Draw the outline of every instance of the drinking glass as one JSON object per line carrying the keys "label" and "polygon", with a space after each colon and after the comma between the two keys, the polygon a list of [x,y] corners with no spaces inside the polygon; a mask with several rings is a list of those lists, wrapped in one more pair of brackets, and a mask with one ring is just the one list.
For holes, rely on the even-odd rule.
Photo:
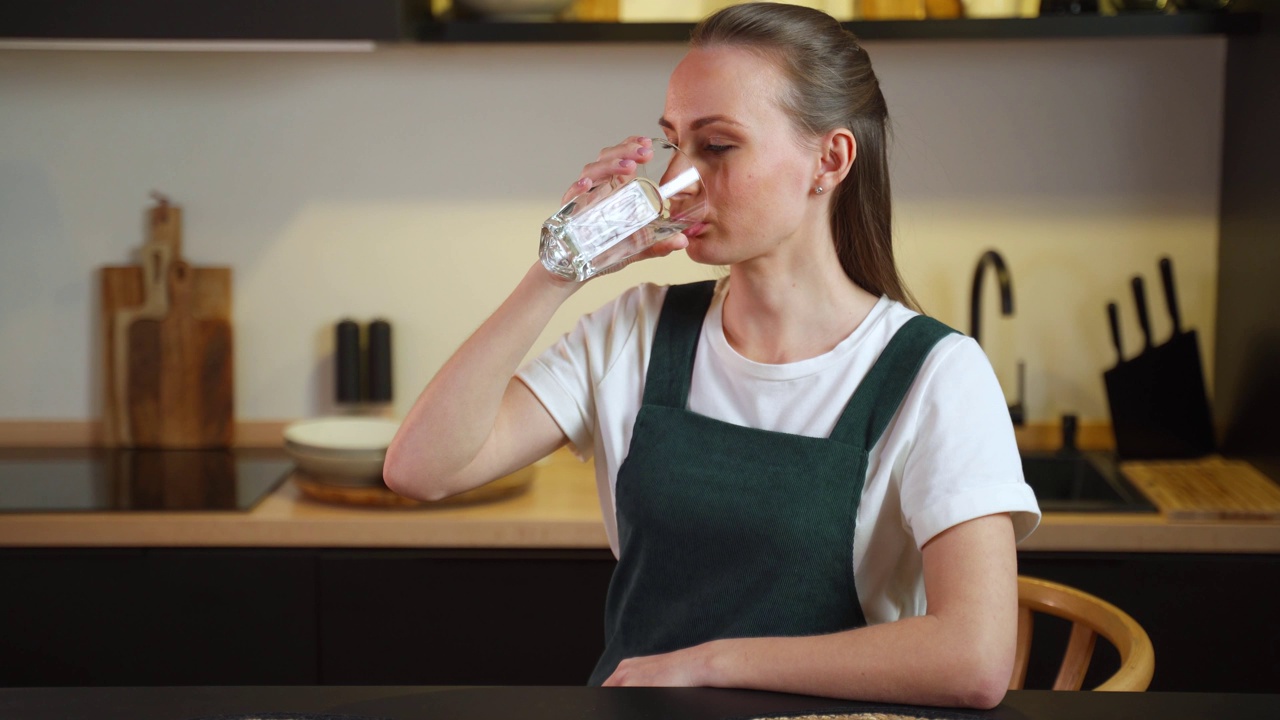
{"label": "drinking glass", "polygon": [[648,162],[638,164],[636,177],[623,183],[603,183],[573,198],[543,223],[540,245],[540,260],[548,271],[567,280],[582,281],[614,267],[658,242],[680,233],[704,219],[707,203],[702,178],[692,159],[673,144],[662,138],[652,138],[653,155]]}

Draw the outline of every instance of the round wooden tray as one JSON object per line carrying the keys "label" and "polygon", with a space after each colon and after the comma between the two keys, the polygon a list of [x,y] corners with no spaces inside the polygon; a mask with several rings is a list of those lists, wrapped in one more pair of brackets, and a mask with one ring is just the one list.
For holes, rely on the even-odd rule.
{"label": "round wooden tray", "polygon": [[409,508],[450,507],[490,502],[515,496],[524,493],[531,484],[535,474],[534,466],[529,466],[473,490],[434,502],[420,501],[398,495],[382,484],[363,486],[345,486],[328,483],[296,469],[292,476],[293,482],[306,497],[321,502],[333,504]]}

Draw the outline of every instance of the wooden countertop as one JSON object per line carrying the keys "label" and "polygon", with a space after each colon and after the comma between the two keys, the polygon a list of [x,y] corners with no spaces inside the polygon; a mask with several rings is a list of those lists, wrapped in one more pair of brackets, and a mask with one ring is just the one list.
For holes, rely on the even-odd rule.
{"label": "wooden countertop", "polygon": [[[350,507],[321,503],[305,497],[291,480],[285,482],[250,512],[46,513],[0,514],[0,547],[259,547],[608,549],[592,468],[563,449],[536,464],[534,478],[526,491],[513,497],[474,505],[407,508]],[[1280,553],[1280,522],[1174,522],[1159,514],[1046,513],[1039,529],[1019,546],[1025,551]]]}

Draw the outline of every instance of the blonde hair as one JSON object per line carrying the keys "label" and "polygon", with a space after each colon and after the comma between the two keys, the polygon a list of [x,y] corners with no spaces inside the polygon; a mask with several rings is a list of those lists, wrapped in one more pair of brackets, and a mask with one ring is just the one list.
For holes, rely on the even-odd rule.
{"label": "blonde hair", "polygon": [[849,175],[841,182],[832,201],[831,228],[838,257],[846,274],[865,291],[890,298],[913,308],[918,307],[899,274],[893,257],[890,179],[887,152],[887,107],[869,57],[854,35],[843,28],[834,18],[817,10],[783,3],[757,2],[730,6],[713,14],[695,26],[690,43],[695,49],[722,46],[743,47],[759,51],[778,64],[790,86],[780,101],[804,137],[818,137],[835,128],[849,128],[857,144],[857,155]]}

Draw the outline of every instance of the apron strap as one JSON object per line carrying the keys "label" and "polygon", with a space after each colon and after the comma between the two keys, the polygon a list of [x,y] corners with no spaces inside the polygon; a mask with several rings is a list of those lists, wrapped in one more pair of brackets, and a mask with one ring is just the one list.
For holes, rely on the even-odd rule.
{"label": "apron strap", "polygon": [[937,320],[921,315],[912,318],[897,331],[853,394],[831,434],[830,439],[861,447],[868,451],[874,446],[898,410],[926,358],[938,341],[955,331]]}
{"label": "apron strap", "polygon": [[664,406],[683,410],[687,408],[689,391],[701,328],[713,297],[716,280],[669,286],[665,296],[657,327],[645,380],[643,404]]}

